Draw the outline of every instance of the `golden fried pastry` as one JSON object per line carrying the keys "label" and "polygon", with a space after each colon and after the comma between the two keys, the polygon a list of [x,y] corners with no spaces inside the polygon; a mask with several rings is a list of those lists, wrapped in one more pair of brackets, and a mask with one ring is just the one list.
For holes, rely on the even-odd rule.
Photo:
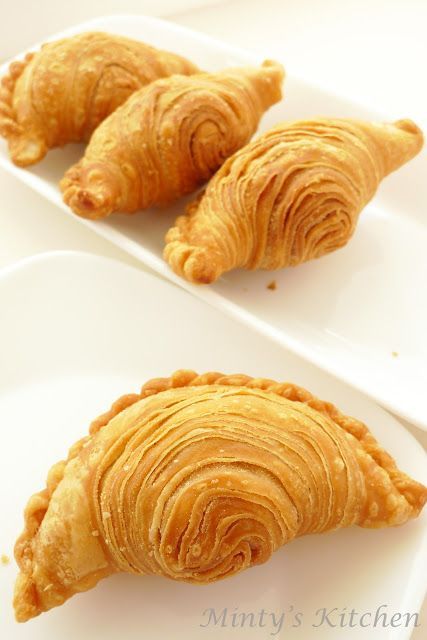
{"label": "golden fried pastry", "polygon": [[267,60],[261,68],[236,68],[213,74],[201,74],[190,77],[176,76],[156,82],[136,93],[96,130],[86,150],[84,158],[67,172],[61,183],[64,200],[78,215],[94,219],[104,217],[116,211],[131,213],[156,204],[166,204],[191,191],[212,176],[225,159],[245,144],[253,134],[264,111],[281,98],[281,85],[284,73],[281,65]]}
{"label": "golden fried pastry", "polygon": [[153,379],[142,387],[141,394],[125,396],[91,425],[90,434],[72,446],[67,460],[54,465],[47,478],[47,488],[31,497],[25,510],[25,529],[16,544],[15,555],[21,571],[16,582],[14,602],[17,621],[24,621],[61,604],[76,593],[92,588],[101,579],[116,572],[158,575],[202,585],[234,574],[250,566],[265,562],[275,550],[299,536],[355,525],[374,528],[400,525],[419,514],[427,499],[427,489],[398,469],[392,457],[383,450],[364,424],[339,412],[333,405],[321,401],[296,385],[240,375],[178,371],[170,378]]}
{"label": "golden fried pastry", "polygon": [[11,159],[19,166],[31,165],[44,157],[48,149],[71,142],[87,141],[99,123],[127,99],[132,93],[156,79],[177,73],[190,74],[198,71],[197,67],[187,60],[179,56],[124,37],[104,33],[90,32],[43,45],[39,53],[29,53],[22,62],[12,62],[8,75],[2,79],[0,94],[0,134],[8,140]]}
{"label": "golden fried pastry", "polygon": [[227,271],[236,268],[272,270],[295,265],[324,255],[346,245],[354,232],[360,212],[373,196],[382,178],[414,157],[422,147],[423,137],[419,128],[411,121],[404,120],[389,124],[368,123],[353,120],[323,119],[280,124],[229,158],[208,185],[204,194],[188,206],[188,215],[179,217],[166,236],[165,258],[176,273],[193,283],[211,283]]}

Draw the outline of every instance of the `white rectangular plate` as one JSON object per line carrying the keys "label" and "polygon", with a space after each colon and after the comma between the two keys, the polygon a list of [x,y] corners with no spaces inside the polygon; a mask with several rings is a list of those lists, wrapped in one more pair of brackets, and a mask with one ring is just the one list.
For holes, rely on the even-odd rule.
{"label": "white rectangular plate", "polygon": [[[427,483],[426,453],[396,420],[364,396],[292,353],[283,351],[257,333],[166,282],[122,264],[103,258],[67,252],[41,255],[0,273],[1,314],[0,319],[0,418],[3,444],[0,448],[0,484],[2,491],[0,554],[12,555],[14,541],[22,526],[22,512],[29,495],[43,487],[47,471],[53,463],[65,456],[70,444],[86,434],[88,423],[122,394],[136,391],[148,378],[168,375],[177,368],[239,372],[282,380],[292,380],[368,423],[375,435],[396,459],[403,470]],[[427,567],[427,510],[421,517],[400,528],[377,530],[355,528],[301,538],[278,551],[270,561],[230,579],[203,588],[149,576],[116,575],[100,583],[94,590],[74,597],[64,605],[21,626],[14,622],[11,601],[16,565],[0,566],[0,618],[3,637],[9,640],[118,640],[165,640],[171,638],[190,640],[244,638],[270,638],[275,630],[271,622],[264,628],[200,627],[208,621],[207,609],[258,615],[262,609],[279,617],[284,611],[285,621],[277,639],[304,640],[315,636],[317,640],[342,640],[349,628],[312,627],[319,619],[315,612],[322,608],[372,613],[383,603],[389,619],[393,612],[416,612],[424,596]],[[409,638],[412,627],[389,627],[352,628],[352,639],[401,640]],[[302,625],[292,628],[295,613],[302,612]]]}
{"label": "white rectangular plate", "polygon": [[[184,210],[184,200],[165,210],[153,210],[133,216],[116,215],[103,222],[80,221],[162,275],[244,322],[275,341],[345,380],[399,414],[427,429],[427,414],[424,397],[427,386],[427,232],[425,220],[427,197],[427,159],[425,152],[383,183],[377,196],[362,214],[355,236],[347,247],[331,255],[295,268],[273,272],[245,272],[240,270],[226,275],[213,286],[193,286],[176,277],[162,259],[163,238],[176,216]],[[104,30],[137,38],[188,56],[204,69],[215,70],[231,65],[261,62],[256,56],[164,21],[138,16],[119,16],[97,19],[56,35],[52,39],[87,30]],[[380,116],[289,76],[285,83],[285,101],[269,110],[262,122],[261,131],[282,120],[322,115],[388,119],[411,116],[393,112]],[[5,143],[0,141],[0,163],[6,169],[71,215],[61,198],[58,183],[64,172],[84,151],[79,145],[52,151],[43,162],[30,170],[21,170],[9,162]],[[277,283],[277,291],[270,291],[265,287],[274,278]]]}

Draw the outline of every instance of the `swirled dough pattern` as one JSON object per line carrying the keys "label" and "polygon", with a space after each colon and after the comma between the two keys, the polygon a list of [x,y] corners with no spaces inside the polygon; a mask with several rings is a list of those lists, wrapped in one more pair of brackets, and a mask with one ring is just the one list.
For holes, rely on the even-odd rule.
{"label": "swirled dough pattern", "polygon": [[84,158],[67,172],[61,183],[64,201],[79,215],[93,219],[104,217],[115,211],[131,213],[154,205],[168,203],[193,190],[215,172],[225,159],[246,143],[254,133],[265,110],[280,99],[283,76],[283,66],[267,60],[260,68],[236,68],[213,74],[200,74],[189,77],[177,76],[158,81],[137,92],[96,130],[86,150]]}
{"label": "swirled dough pattern", "polygon": [[319,257],[344,246],[353,234],[361,211],[373,196],[381,180],[415,156],[422,147],[423,137],[419,128],[408,119],[391,124],[377,124],[353,120],[320,118],[306,121],[286,122],[275,127],[228,159],[209,183],[204,194],[188,206],[188,215],[179,217],[167,234],[164,256],[176,273],[193,283],[211,283],[230,270],[236,268],[272,270],[295,265]]}
{"label": "swirled dough pattern", "polygon": [[98,32],[89,32],[43,45],[39,52],[28,54],[23,61],[18,61],[11,64],[8,75],[2,78],[0,92],[0,134],[8,140],[11,159],[17,165],[26,166],[37,162],[43,158],[48,149],[72,142],[87,141],[97,126],[135,91],[157,79],[177,73],[190,74],[198,71],[197,67],[185,58],[124,37]]}
{"label": "swirled dough pattern", "polygon": [[372,528],[400,525],[419,514],[427,498],[427,489],[403,473],[361,422],[340,413],[333,405],[321,401],[296,385],[240,375],[196,374],[191,371],[178,371],[171,378],[155,379],[144,385],[140,394],[125,396],[90,426],[90,435],[73,445],[67,460],[56,464],[49,473],[46,489],[30,498],[25,513],[25,528],[14,549],[21,572],[16,583],[14,604],[18,622],[26,620],[63,603],[74,594],[92,588],[101,579],[115,572],[157,575],[202,584],[227,577],[268,559],[275,550],[299,536],[355,525]]}

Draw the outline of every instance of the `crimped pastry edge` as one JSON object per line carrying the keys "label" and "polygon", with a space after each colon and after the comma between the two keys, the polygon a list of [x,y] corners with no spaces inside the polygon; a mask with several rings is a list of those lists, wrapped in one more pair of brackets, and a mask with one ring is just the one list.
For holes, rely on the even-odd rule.
{"label": "crimped pastry edge", "polygon": [[[328,418],[358,440],[364,449],[388,474],[393,483],[413,507],[417,506],[410,491],[413,481],[397,468],[396,462],[379,444],[364,423],[339,411],[334,404],[321,400],[302,387],[289,382],[280,383],[266,378],[256,378],[242,374],[224,374],[217,372],[208,372],[200,375],[191,370],[182,369],[175,372],[169,377],[149,379],[142,387],[139,394],[126,394],[119,397],[107,412],[103,413],[90,424],[89,435],[82,438],[71,447],[67,459],[53,465],[48,474],[46,488],[30,497],[25,510],[25,527],[20,539],[22,544],[24,537],[28,541],[33,538],[40,526],[48,507],[50,498],[63,477],[66,464],[78,455],[83,446],[117,415],[137,402],[156,394],[176,388],[211,385],[219,385],[252,388],[273,393],[292,401],[304,403]],[[20,565],[20,558],[16,559]]]}
{"label": "crimped pastry edge", "polygon": [[[177,388],[216,385],[252,388],[275,394],[292,401],[303,403],[330,419],[336,424],[357,439],[363,448],[381,468],[385,470],[394,486],[410,505],[414,517],[418,514],[426,500],[426,492],[420,495],[418,483],[399,470],[394,460],[379,444],[364,423],[342,413],[330,402],[322,401],[305,389],[289,382],[280,383],[266,378],[256,378],[243,374],[224,374],[217,372],[208,372],[200,375],[193,371],[182,369],[175,372],[169,377],[151,379],[144,384],[139,393],[123,395],[116,400],[108,411],[102,414],[92,422],[89,428],[89,435],[82,438],[71,447],[67,459],[53,465],[48,474],[46,488],[30,497],[24,512],[24,529],[15,545],[15,557],[21,572],[18,577],[19,589],[30,578],[32,571],[32,542],[41,524],[49,506],[50,498],[63,477],[65,468],[68,462],[78,456],[82,448],[105,426],[116,416],[129,407],[148,397]],[[33,615],[37,615],[41,612],[37,610]]]}
{"label": "crimped pastry edge", "polygon": [[14,61],[9,65],[8,73],[1,78],[0,103],[0,135],[7,140],[11,140],[19,136],[23,131],[21,125],[18,124],[15,117],[13,106],[13,98],[16,83],[32,60],[35,56],[35,52],[30,52],[25,55],[24,60]]}

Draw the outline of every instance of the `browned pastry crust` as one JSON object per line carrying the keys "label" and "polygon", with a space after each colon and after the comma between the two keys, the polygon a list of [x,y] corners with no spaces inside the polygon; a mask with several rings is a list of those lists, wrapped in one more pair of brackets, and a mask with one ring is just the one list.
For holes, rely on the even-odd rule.
{"label": "browned pastry crust", "polygon": [[391,456],[383,450],[364,424],[291,383],[278,383],[267,379],[213,372],[200,375],[183,369],[169,377],[147,381],[139,394],[125,395],[91,425],[90,434],[72,446],[67,460],[53,466],[48,476],[47,488],[31,497],[25,511],[25,528],[14,549],[21,572],[17,579],[14,602],[17,620],[22,622],[60,604],[76,593],[92,588],[101,578],[119,570],[139,574],[159,574],[170,578],[202,584],[226,577],[250,566],[266,561],[276,549],[298,536],[347,526],[380,527],[399,525],[418,515],[427,499],[427,489],[399,470]]}
{"label": "browned pastry crust", "polygon": [[23,61],[14,62],[10,65],[9,74],[2,78],[0,92],[0,134],[8,140],[11,159],[19,166],[26,166],[41,160],[50,148],[73,142],[87,141],[96,127],[134,92],[154,80],[177,73],[188,74],[198,72],[197,67],[189,61],[179,56],[124,37],[105,33],[89,32],[43,45],[39,52],[27,54]]}
{"label": "browned pastry crust", "polygon": [[186,216],[180,216],[167,234],[164,256],[176,273],[194,283],[212,283],[227,271],[236,268],[272,270],[295,265],[324,255],[346,245],[355,230],[360,212],[374,195],[381,180],[416,155],[423,145],[423,134],[413,122],[404,120],[389,124],[370,123],[354,120],[318,118],[313,120],[282,123],[249,144],[228,159],[208,184],[205,193],[189,205]]}
{"label": "browned pastry crust", "polygon": [[243,67],[212,74],[199,74],[189,77],[175,76],[153,83],[132,95],[127,102],[102,123],[92,137],[83,159],[68,171],[61,182],[64,200],[78,215],[94,219],[104,217],[116,211],[131,213],[155,205],[168,203],[193,190],[215,172],[225,159],[248,141],[255,131],[265,110],[281,98],[281,86],[284,74],[282,66],[267,60],[260,68]]}

